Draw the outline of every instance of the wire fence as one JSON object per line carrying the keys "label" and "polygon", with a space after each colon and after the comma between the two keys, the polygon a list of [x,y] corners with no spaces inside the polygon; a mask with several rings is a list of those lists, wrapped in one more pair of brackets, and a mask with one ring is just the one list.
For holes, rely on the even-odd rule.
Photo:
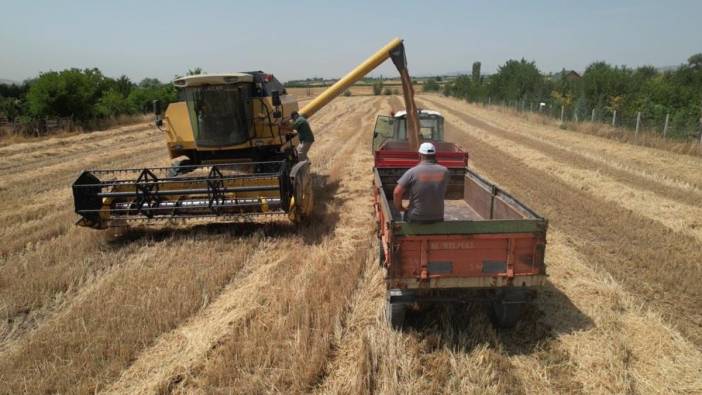
{"label": "wire fence", "polygon": [[21,122],[19,120],[11,121],[4,116],[0,116],[0,128],[6,129],[12,132],[36,137],[49,134],[55,131],[61,130],[64,131],[73,131],[76,127],[76,125],[72,118],[47,118],[29,121]]}
{"label": "wire fence", "polygon": [[478,102],[484,105],[496,105],[506,107],[519,112],[525,112],[538,113],[554,119],[562,124],[571,123],[575,124],[589,122],[595,124],[603,124],[613,128],[622,129],[627,133],[631,133],[635,137],[643,133],[655,135],[664,139],[688,142],[694,141],[702,146],[702,117],[697,118],[678,114],[660,112],[654,114],[641,111],[633,113],[626,113],[607,108],[587,108],[583,106],[573,105],[567,106],[559,104],[522,100],[518,101],[494,101],[489,97]]}

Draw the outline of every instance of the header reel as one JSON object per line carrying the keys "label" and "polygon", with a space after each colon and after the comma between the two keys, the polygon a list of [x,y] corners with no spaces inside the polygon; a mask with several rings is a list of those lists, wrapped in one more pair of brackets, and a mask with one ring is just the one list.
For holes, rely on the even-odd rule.
{"label": "header reel", "polygon": [[133,169],[107,169],[83,171],[72,186],[76,213],[80,215],[79,225],[99,229],[122,225],[125,221],[144,220],[148,221],[213,217],[232,219],[243,219],[262,214],[287,214],[293,222],[302,222],[310,213],[312,199],[309,166],[307,161],[294,164],[286,160],[279,161],[233,163],[208,165],[181,166],[181,171],[188,175],[168,177],[169,167]]}

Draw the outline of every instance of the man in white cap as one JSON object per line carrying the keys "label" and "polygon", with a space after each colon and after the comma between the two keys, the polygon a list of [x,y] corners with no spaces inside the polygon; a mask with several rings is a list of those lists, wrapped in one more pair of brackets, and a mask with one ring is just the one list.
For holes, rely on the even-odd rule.
{"label": "man in white cap", "polygon": [[[414,167],[406,171],[399,180],[393,194],[393,202],[396,209],[401,212],[405,211],[404,220],[408,222],[427,223],[443,221],[444,217],[444,199],[448,183],[448,171],[446,167],[439,165],[436,161],[436,149],[432,143],[424,142],[419,148],[420,162]],[[405,209],[402,204],[402,200],[406,193],[409,198],[409,206]]]}

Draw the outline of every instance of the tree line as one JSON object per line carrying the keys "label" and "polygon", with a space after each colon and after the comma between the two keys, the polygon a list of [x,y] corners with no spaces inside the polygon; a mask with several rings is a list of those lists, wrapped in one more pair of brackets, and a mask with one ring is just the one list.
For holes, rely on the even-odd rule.
{"label": "tree line", "polygon": [[562,70],[558,73],[542,73],[534,62],[513,59],[500,66],[495,74],[486,77],[480,73],[480,62],[474,62],[471,75],[462,75],[443,85],[443,94],[474,102],[487,102],[517,105],[545,103],[548,107],[560,109],[562,106],[567,113],[579,115],[580,119],[589,118],[593,108],[600,117],[609,116],[615,112],[622,118],[635,118],[639,112],[645,115],[648,123],[661,125],[668,116],[671,128],[679,135],[698,130],[702,113],[702,53],[690,57],[686,63],[669,70],[661,71],[652,66],[633,68],[612,65],[601,61],[590,64],[581,75],[571,71]]}
{"label": "tree line", "polygon": [[[83,124],[91,121],[125,115],[137,114],[150,112],[152,100],[160,100],[166,104],[176,100],[176,91],[172,84],[162,82],[155,78],[146,78],[137,83],[123,75],[118,78],[107,77],[98,68],[79,69],[74,68],[61,71],[42,72],[38,77],[27,80],[20,84],[0,84],[0,115],[4,115],[8,120],[24,123],[50,118],[70,118],[78,124]],[[196,69],[189,71],[198,73],[202,70]]]}

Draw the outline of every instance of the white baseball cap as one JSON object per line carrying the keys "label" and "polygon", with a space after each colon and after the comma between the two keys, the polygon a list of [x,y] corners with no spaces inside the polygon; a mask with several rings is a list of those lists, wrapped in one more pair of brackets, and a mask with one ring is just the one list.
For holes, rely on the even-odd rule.
{"label": "white baseball cap", "polygon": [[433,144],[428,142],[425,142],[420,145],[418,152],[421,154],[426,155],[432,155],[436,154],[436,150],[434,145]]}

